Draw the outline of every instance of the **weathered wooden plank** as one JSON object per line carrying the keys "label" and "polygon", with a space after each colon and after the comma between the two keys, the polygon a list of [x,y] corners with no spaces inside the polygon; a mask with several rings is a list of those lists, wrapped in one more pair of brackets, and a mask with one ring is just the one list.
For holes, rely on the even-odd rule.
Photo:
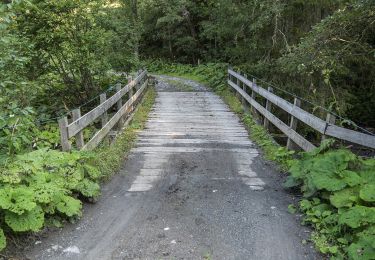
{"label": "weathered wooden plank", "polygon": [[68,136],[69,138],[73,136],[90,124],[104,113],[116,103],[117,103],[120,98],[121,98],[133,88],[141,79],[147,75],[147,71],[144,71],[134,80],[111,97],[107,99],[104,103],[95,108],[77,120],[68,125]]}
{"label": "weathered wooden plank", "polygon": [[375,149],[375,136],[370,135],[361,133],[360,132],[344,128],[335,125],[329,124],[328,124],[326,130],[324,134],[328,136],[330,136],[343,140],[358,144]]}
{"label": "weathered wooden plank", "polygon": [[[118,100],[117,105],[117,111],[121,110],[122,106],[123,106],[122,97]],[[121,129],[124,123],[124,117],[121,117],[118,123],[118,128]],[[119,85],[116,85],[116,90],[118,93],[121,89],[121,84],[117,84]]]}
{"label": "weathered wooden plank", "polygon": [[[326,120],[327,124],[332,124],[334,125],[336,121],[336,117],[330,113],[328,113],[326,117]],[[323,142],[326,138],[327,140],[327,137],[324,133],[322,136],[321,142]]]}
{"label": "weathered wooden plank", "polygon": [[[272,107],[272,103],[268,100],[266,98],[266,107],[265,105],[266,110],[271,112]],[[269,122],[267,118],[265,116],[264,120],[263,125],[265,129],[269,130]],[[272,87],[268,87],[268,91],[272,93],[273,92],[273,88]]]}
{"label": "weathered wooden plank", "polygon": [[62,150],[65,151],[70,151],[71,149],[71,144],[70,144],[67,131],[68,121],[67,117],[62,117],[58,122],[60,131],[60,135]]}
{"label": "weathered wooden plank", "polygon": [[[292,129],[297,132],[297,130],[298,120],[293,116],[291,116],[290,127]],[[288,137],[287,144],[287,148],[290,150],[297,150],[295,149],[296,144],[289,138]],[[300,99],[294,98],[294,105],[300,107],[301,103]]]}
{"label": "weathered wooden plank", "polygon": [[[107,111],[105,112],[101,115],[101,123],[102,127],[104,127],[108,121],[108,115]],[[106,103],[104,102],[107,100],[106,93],[104,93],[100,95],[100,104]]]}
{"label": "weathered wooden plank", "polygon": [[[249,110],[249,109],[247,101],[242,97],[242,105],[245,112],[246,114]],[[247,93],[247,88],[246,84],[243,83],[242,86],[243,91],[246,93]],[[244,77],[247,78],[247,76],[245,73]]]}
{"label": "weathered wooden plank", "polygon": [[[129,97],[132,97],[134,93],[134,89],[132,87],[129,91]],[[129,76],[128,79],[128,83],[129,85],[132,81],[132,76]],[[131,105],[131,109],[133,112],[134,108],[134,104]]]}
{"label": "weathered wooden plank", "polygon": [[106,124],[102,129],[97,132],[94,136],[82,149],[85,150],[91,150],[97,147],[98,145],[110,131],[115,125],[119,120],[120,118],[130,111],[131,106],[138,98],[147,86],[147,79],[146,81],[143,85],[123,106]]}
{"label": "weathered wooden plank", "polygon": [[231,86],[243,96],[252,106],[264,116],[273,124],[278,128],[285,134],[290,138],[299,146],[304,150],[306,151],[310,151],[314,149],[315,148],[317,148],[307,140],[292,129],[279,119],[270,112],[266,110],[266,108],[261,105],[253,99],[246,93],[244,93],[242,89],[234,83],[230,81],[229,80],[229,85]]}
{"label": "weathered wooden plank", "polygon": [[[83,131],[81,131],[77,133],[76,138],[76,143],[77,147],[79,150],[84,146],[84,142]],[[72,111],[73,117],[73,122],[81,117],[81,112],[80,108],[79,108]]]}
{"label": "weathered wooden plank", "polygon": [[[241,86],[241,82],[237,77],[235,80],[237,85],[240,86]],[[240,93],[236,92],[235,93],[236,97],[239,98],[241,97]]]}
{"label": "weathered wooden plank", "polygon": [[[256,95],[255,91],[251,88],[250,87],[251,91],[251,97],[254,101],[256,97]],[[254,116],[256,116],[256,112],[255,107],[254,109],[251,105],[251,111]],[[251,84],[254,84],[256,83],[256,79],[253,79],[253,82],[255,82]]]}

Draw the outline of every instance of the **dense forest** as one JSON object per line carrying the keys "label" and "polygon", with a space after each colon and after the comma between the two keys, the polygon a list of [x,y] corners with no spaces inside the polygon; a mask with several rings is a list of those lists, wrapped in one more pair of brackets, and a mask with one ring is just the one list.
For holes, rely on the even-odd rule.
{"label": "dense forest", "polygon": [[318,1],[306,1],[302,0],[290,1],[259,1],[255,0],[243,1],[169,1],[141,1],[139,5],[141,21],[143,27],[140,48],[142,56],[165,59],[178,62],[196,64],[200,62],[223,62],[238,66],[243,72],[259,77],[291,91],[317,104],[333,110],[340,114],[352,119],[365,126],[374,126],[375,116],[373,101],[375,99],[374,84],[375,5],[374,1],[345,1],[340,0]]}
{"label": "dense forest", "polygon": [[[359,125],[373,127],[375,123],[374,56],[375,33],[374,2],[370,0],[356,1],[343,0],[315,1],[296,0],[292,1],[190,1],[186,0],[172,1],[63,1],[5,1],[1,8],[1,87],[3,116],[16,113],[25,113],[37,119],[47,119],[83,103],[116,80],[112,72],[125,72],[140,65],[142,60],[155,59],[171,62],[195,64],[213,62],[227,63],[239,67],[243,71],[273,83],[355,121]],[[37,116],[31,113],[30,106]],[[4,120],[3,125],[10,124]]]}
{"label": "dense forest", "polygon": [[[170,66],[189,66],[194,68],[204,64],[211,66],[225,76],[226,66],[234,66],[242,72],[295,94],[312,103],[314,111],[322,107],[350,120],[340,120],[341,124],[355,129],[357,125],[373,131],[375,124],[375,0],[147,0],[1,0],[0,8],[0,249],[5,247],[5,235],[13,232],[36,231],[48,224],[60,225],[63,219],[80,216],[81,204],[79,196],[90,198],[99,195],[100,170],[92,161],[92,155],[75,152],[70,154],[57,151],[60,147],[57,119],[78,107],[85,111],[89,110],[100,93],[111,90],[116,82],[127,82],[126,75],[143,67],[153,69]],[[56,168],[61,176],[52,179],[45,173]],[[327,247],[326,253],[337,254],[337,247]],[[72,169],[78,169],[69,180],[63,180]],[[370,210],[373,201],[373,197],[366,204]],[[345,238],[344,245],[350,244],[351,238]],[[375,234],[373,225],[371,230],[370,239]],[[323,239],[323,243],[332,243],[329,239]],[[373,216],[373,211],[365,213]],[[375,223],[373,218],[368,222]]]}

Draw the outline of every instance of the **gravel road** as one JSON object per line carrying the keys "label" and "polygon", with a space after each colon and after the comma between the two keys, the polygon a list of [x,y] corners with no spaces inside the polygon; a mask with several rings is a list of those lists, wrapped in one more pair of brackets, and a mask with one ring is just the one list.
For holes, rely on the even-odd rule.
{"label": "gravel road", "polygon": [[279,260],[322,259],[309,244],[305,245],[301,242],[309,236],[309,230],[301,226],[298,217],[288,213],[287,206],[295,199],[281,188],[281,183],[283,178],[269,162],[264,161],[258,149],[248,138],[248,134],[237,116],[214,94],[195,82],[159,75],[157,85],[158,95],[146,127],[139,135],[137,143],[124,163],[122,170],[108,183],[103,186],[102,196],[96,204],[85,204],[83,218],[75,224],[70,224],[59,230],[50,233],[25,254],[31,259],[214,259],[275,259]]}

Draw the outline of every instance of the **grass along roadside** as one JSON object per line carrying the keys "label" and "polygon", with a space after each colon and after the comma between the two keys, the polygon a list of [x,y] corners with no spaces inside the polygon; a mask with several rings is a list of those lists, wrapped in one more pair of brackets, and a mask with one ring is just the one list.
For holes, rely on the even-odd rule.
{"label": "grass along roadside", "polygon": [[119,170],[125,157],[133,146],[136,140],[138,131],[143,129],[148,118],[150,112],[154,103],[156,96],[156,92],[154,86],[148,88],[142,100],[138,106],[138,108],[133,118],[128,126],[124,130],[124,131],[117,136],[115,141],[111,145],[107,145],[99,148],[94,152],[95,154],[93,163],[99,170],[102,174],[102,179],[104,180],[108,179],[115,173]]}

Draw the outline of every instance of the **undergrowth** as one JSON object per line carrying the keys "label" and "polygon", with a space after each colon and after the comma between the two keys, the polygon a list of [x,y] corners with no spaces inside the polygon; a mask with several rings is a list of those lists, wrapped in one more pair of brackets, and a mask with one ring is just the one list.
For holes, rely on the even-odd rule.
{"label": "undergrowth", "polygon": [[300,187],[304,197],[299,204],[299,209],[306,215],[302,223],[314,226],[316,231],[311,238],[318,249],[323,253],[331,255],[333,259],[375,259],[375,159],[363,160],[346,149],[332,150],[333,140],[328,140],[320,147],[311,152],[301,154],[300,160],[294,162],[290,170],[291,174],[285,184],[286,188]]}
{"label": "undergrowth", "polygon": [[2,167],[0,178],[0,249],[5,248],[6,242],[5,233],[34,231],[35,232],[40,230],[46,225],[52,224],[56,226],[60,226],[63,220],[80,217],[82,205],[80,198],[94,198],[98,196],[100,192],[99,181],[101,174],[96,167],[88,162],[93,155],[89,153],[77,152],[68,153],[45,148],[16,156],[12,162]]}
{"label": "undergrowth", "polygon": [[299,203],[298,208],[293,205],[288,206],[292,214],[298,210],[304,214],[303,223],[314,228],[311,240],[320,252],[327,255],[332,259],[345,259],[364,260],[375,259],[375,159],[362,159],[346,149],[333,149],[333,140],[328,140],[312,152],[296,154],[277,144],[263,127],[257,124],[251,115],[244,112],[241,102],[227,86],[227,64],[208,64],[195,67],[189,65],[173,64],[165,64],[160,61],[153,61],[149,69],[157,73],[183,77],[198,81],[208,86],[217,93],[240,118],[248,129],[251,139],[261,147],[267,159],[277,162],[283,170],[289,171],[290,175],[285,184],[286,188],[300,189],[304,197]]}
{"label": "undergrowth", "polygon": [[156,94],[154,88],[150,88],[146,93],[143,100],[134,116],[130,125],[118,136],[113,144],[104,146],[92,152],[74,151],[69,153],[51,149],[47,147],[15,156],[0,167],[0,251],[6,247],[6,234],[18,234],[26,232],[37,232],[48,226],[61,226],[66,220],[71,221],[81,217],[82,200],[94,201],[100,194],[100,183],[108,178],[119,169],[124,157],[133,145],[136,139],[136,134],[138,130],[143,128],[154,101]]}

